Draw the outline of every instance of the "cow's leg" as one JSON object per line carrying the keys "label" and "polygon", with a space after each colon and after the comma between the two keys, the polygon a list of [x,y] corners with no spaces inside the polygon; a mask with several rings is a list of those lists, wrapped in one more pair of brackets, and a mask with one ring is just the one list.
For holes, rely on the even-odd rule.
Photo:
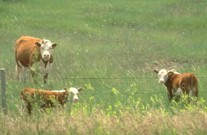
{"label": "cow's leg", "polygon": [[35,84],[37,84],[37,73],[33,70],[31,70],[31,72],[32,78]]}
{"label": "cow's leg", "polygon": [[27,77],[27,68],[26,67],[22,67],[21,78],[23,82],[25,82]]}
{"label": "cow's leg", "polygon": [[186,89],[186,95],[187,101],[189,104],[191,100],[191,96],[190,95],[191,91],[192,90]]}
{"label": "cow's leg", "polygon": [[198,88],[195,86],[194,85],[190,91],[190,95],[193,97],[199,98],[198,97]]}
{"label": "cow's leg", "polygon": [[196,87],[195,90],[193,90],[194,95],[197,99],[198,97],[198,89]]}
{"label": "cow's leg", "polygon": [[194,88],[190,89],[189,96],[193,101],[197,101],[198,97],[198,89],[196,87],[192,87]]}
{"label": "cow's leg", "polygon": [[40,70],[39,69],[40,67],[38,66],[40,66],[38,62],[34,63],[31,67],[30,65],[30,70],[32,77],[33,80],[35,84],[38,84],[39,76]]}
{"label": "cow's leg", "polygon": [[183,94],[183,90],[179,87],[180,88],[177,88],[176,92],[174,94],[174,98],[176,102],[178,102]]}
{"label": "cow's leg", "polygon": [[31,116],[32,110],[32,105],[29,103],[28,102],[26,106],[27,108],[29,116],[30,114]]}
{"label": "cow's leg", "polygon": [[23,68],[17,65],[16,66],[15,71],[15,75],[16,79],[20,79],[20,76],[22,69]]}
{"label": "cow's leg", "polygon": [[185,101],[188,103],[192,102],[191,101],[191,87],[188,86],[186,82],[185,84],[184,80],[182,83],[181,81],[181,87],[184,97]]}
{"label": "cow's leg", "polygon": [[15,75],[17,79],[18,79],[23,82],[27,81],[26,80],[27,72],[26,73],[27,69],[25,67],[16,65]]}
{"label": "cow's leg", "polygon": [[49,73],[45,73],[43,77],[44,84],[45,83],[47,82],[48,74]]}
{"label": "cow's leg", "polygon": [[172,95],[168,93],[168,98],[170,102],[172,101],[173,97]]}
{"label": "cow's leg", "polygon": [[173,97],[172,90],[171,88],[167,88],[168,92],[168,97],[169,101],[172,101]]}

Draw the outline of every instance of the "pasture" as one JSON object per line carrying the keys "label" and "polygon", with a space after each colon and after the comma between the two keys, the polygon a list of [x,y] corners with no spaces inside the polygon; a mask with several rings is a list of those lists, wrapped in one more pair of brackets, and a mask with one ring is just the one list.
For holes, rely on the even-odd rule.
{"label": "pasture", "polygon": [[[70,1],[62,0],[6,0],[0,2],[0,67],[6,68],[8,115],[0,115],[0,134],[103,134],[207,134],[207,109],[206,105],[207,95],[207,88],[206,84],[207,80],[207,31],[207,1],[203,0],[130,0],[113,0],[109,1],[89,0]],[[15,79],[14,74],[15,69],[14,50],[14,41],[22,35],[27,35],[41,38],[45,38],[57,43],[57,46],[54,51],[54,63],[46,85],[35,86],[29,78],[26,83],[22,83]],[[20,91],[26,87],[31,87],[51,89],[59,89],[73,86],[78,86],[84,88],[83,92],[79,95],[79,103],[71,105],[69,103],[65,110],[43,113],[37,110],[33,116],[28,117],[22,109],[22,104],[19,97]],[[180,103],[169,103],[166,92],[166,88],[158,83],[157,75],[152,72],[154,68],[159,68],[175,69],[180,72],[192,72],[199,78],[199,100],[197,105],[187,105],[184,101]]]}

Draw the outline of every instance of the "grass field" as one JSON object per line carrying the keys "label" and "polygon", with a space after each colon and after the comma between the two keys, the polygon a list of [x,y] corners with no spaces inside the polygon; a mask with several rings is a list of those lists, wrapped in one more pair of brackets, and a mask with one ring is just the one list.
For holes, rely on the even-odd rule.
{"label": "grass field", "polygon": [[[55,0],[6,0],[0,2],[0,67],[6,68],[7,90],[7,96],[8,116],[0,115],[0,121],[1,125],[0,132],[2,134],[104,134],[207,134],[207,109],[206,105],[207,57],[207,32],[207,1],[203,0],[130,0],[110,0],[101,1],[97,0],[81,0],[77,1]],[[14,41],[22,35],[28,35],[41,38],[46,38],[58,44],[54,52],[54,57],[55,61],[47,85],[35,86],[30,79],[25,83],[20,82],[14,78],[15,61],[14,58]],[[22,110],[22,105],[19,96],[20,91],[25,87],[38,87],[50,89],[59,89],[72,86],[79,86],[85,89],[79,96],[80,100],[78,104],[66,106],[66,110],[44,113],[40,113],[36,111],[35,115],[29,118]],[[158,84],[157,76],[153,72],[154,68],[159,68],[175,69],[180,72],[193,72],[199,78],[199,100],[198,105],[187,105],[183,102],[179,103],[169,103],[167,97],[165,89],[162,85]]]}

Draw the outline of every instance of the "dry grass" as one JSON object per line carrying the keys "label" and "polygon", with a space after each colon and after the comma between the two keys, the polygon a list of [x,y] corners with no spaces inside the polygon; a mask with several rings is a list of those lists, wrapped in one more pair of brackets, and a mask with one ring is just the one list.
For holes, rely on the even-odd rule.
{"label": "dry grass", "polygon": [[117,134],[121,135],[130,134],[142,134],[146,135],[155,134],[180,134],[178,135],[187,134],[207,134],[207,113],[201,110],[197,110],[193,111],[183,110],[175,114],[164,113],[159,109],[154,109],[147,112],[146,114],[140,113],[137,111],[133,112],[123,111],[123,113],[119,115],[113,115],[109,116],[103,111],[99,109],[95,109],[91,114],[84,113],[84,110],[80,110],[70,115],[64,111],[55,112],[49,113],[42,113],[36,114],[32,116],[28,116],[24,114],[22,116],[12,115],[1,116],[0,121],[1,123],[0,134],[37,134],[74,134],[82,134],[80,135],[89,134],[91,135],[96,134],[111,134],[115,135]]}

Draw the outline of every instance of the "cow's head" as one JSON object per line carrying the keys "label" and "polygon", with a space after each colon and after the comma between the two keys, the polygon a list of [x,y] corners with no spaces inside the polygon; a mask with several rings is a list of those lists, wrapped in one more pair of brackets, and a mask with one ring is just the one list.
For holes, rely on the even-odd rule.
{"label": "cow's head", "polygon": [[71,88],[68,89],[64,88],[69,91],[68,92],[72,94],[72,100],[73,102],[77,102],[79,100],[78,95],[81,90],[82,92],[82,88],[69,87]]}
{"label": "cow's head", "polygon": [[179,73],[174,69],[169,70],[163,69],[159,70],[155,69],[154,72],[158,75],[159,83],[164,84],[165,84],[168,79],[168,77],[172,75],[173,74],[181,74]]}
{"label": "cow's head", "polygon": [[48,61],[50,59],[53,49],[54,48],[58,45],[56,43],[52,43],[50,40],[44,39],[40,42],[36,42],[35,44],[40,48],[40,52],[43,60],[46,61]]}

